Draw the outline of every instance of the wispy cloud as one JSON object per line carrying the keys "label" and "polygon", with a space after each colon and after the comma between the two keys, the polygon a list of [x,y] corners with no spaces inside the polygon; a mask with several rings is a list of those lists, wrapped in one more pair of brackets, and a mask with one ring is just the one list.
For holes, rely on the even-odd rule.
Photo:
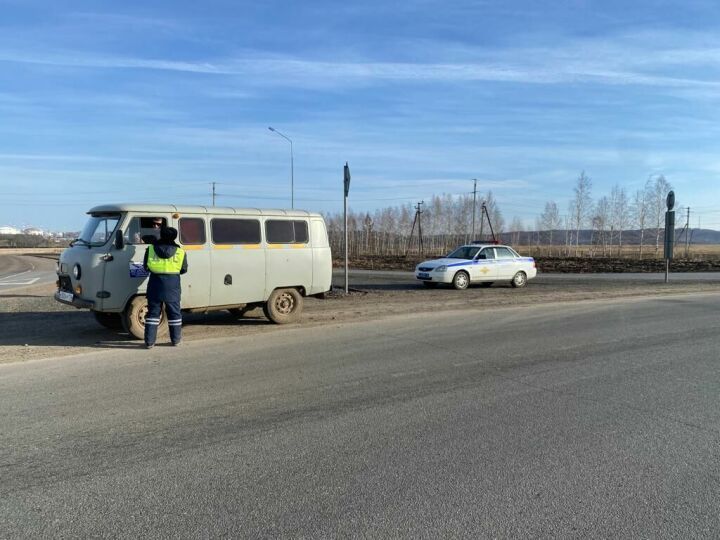
{"label": "wispy cloud", "polygon": [[[668,70],[678,66],[720,68],[720,48],[699,49],[693,44],[676,43],[657,50],[642,42],[637,35],[620,36],[615,40],[593,40],[566,42],[553,47],[485,50],[467,47],[460,49],[449,44],[435,44],[434,57],[449,56],[445,48],[462,61],[446,60],[439,62],[347,61],[340,59],[312,59],[273,55],[261,52],[248,52],[243,56],[198,62],[169,59],[126,57],[110,55],[90,55],[78,52],[47,54],[0,50],[0,61],[17,63],[86,68],[171,71],[202,75],[219,75],[252,77],[254,82],[277,85],[310,84],[346,84],[354,82],[462,82],[485,81],[536,84],[582,83],[612,85],[631,85],[674,88],[720,89],[720,81],[710,75],[698,75],[686,70],[682,76]],[[661,39],[653,35],[652,45]]]}

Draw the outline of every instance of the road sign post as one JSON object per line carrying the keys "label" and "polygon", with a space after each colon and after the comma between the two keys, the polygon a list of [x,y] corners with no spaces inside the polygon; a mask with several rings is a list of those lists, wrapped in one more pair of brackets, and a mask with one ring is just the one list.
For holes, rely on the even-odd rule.
{"label": "road sign post", "polygon": [[664,257],[666,262],[665,275],[665,283],[668,283],[669,279],[669,272],[670,262],[673,258],[675,225],[675,213],[673,209],[675,202],[675,196],[673,191],[670,191],[667,196],[666,202],[667,208],[665,215],[665,226],[664,249]]}
{"label": "road sign post", "polygon": [[351,176],[347,161],[344,167],[344,251],[345,261],[344,284],[345,295],[349,293],[349,267],[348,244],[348,234],[347,203],[349,192]]}

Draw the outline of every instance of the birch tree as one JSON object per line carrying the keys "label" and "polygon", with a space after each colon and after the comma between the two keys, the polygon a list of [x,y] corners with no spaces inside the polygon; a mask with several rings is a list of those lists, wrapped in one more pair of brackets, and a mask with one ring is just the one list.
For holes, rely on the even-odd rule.
{"label": "birch tree", "polygon": [[642,259],[644,242],[644,234],[647,226],[648,212],[648,198],[649,190],[646,188],[641,190],[637,190],[633,198],[632,209],[632,215],[633,225],[639,229],[639,258]]}
{"label": "birch tree", "polygon": [[622,238],[624,230],[628,227],[631,221],[629,200],[625,189],[616,185],[613,189],[615,195],[613,198],[613,207],[614,227],[617,232],[618,244],[618,255],[622,254]]}
{"label": "birch tree", "polygon": [[[601,243],[604,257],[607,253],[608,236],[607,233],[608,226],[611,220],[610,218],[611,212],[611,203],[607,196],[603,196],[598,201],[595,207],[593,222],[594,227],[598,232],[598,242]],[[610,235],[612,234],[612,230],[610,230]]]}
{"label": "birch tree", "polygon": [[549,237],[548,241],[549,245],[553,245],[553,232],[561,227],[562,222],[557,205],[554,201],[547,201],[544,210],[540,217],[540,222],[542,229],[549,232]]}
{"label": "birch tree", "polygon": [[592,200],[591,195],[592,182],[590,178],[582,171],[574,188],[574,197],[570,203],[569,207],[571,218],[571,222],[576,234],[575,241],[575,256],[578,255],[580,231],[587,221],[591,211]]}

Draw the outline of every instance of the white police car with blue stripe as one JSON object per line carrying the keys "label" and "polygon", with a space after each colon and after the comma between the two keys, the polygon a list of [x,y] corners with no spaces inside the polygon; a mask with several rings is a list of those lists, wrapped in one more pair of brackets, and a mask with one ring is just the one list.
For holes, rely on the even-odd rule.
{"label": "white police car with blue stripe", "polygon": [[509,246],[490,244],[470,244],[459,247],[444,258],[426,261],[417,265],[415,271],[416,278],[422,281],[425,286],[432,287],[442,284],[451,284],[457,289],[465,289],[472,283],[479,283],[484,286],[490,286],[493,282],[508,281],[514,287],[524,287],[529,279],[536,277],[537,271],[534,259],[530,257],[522,257]]}

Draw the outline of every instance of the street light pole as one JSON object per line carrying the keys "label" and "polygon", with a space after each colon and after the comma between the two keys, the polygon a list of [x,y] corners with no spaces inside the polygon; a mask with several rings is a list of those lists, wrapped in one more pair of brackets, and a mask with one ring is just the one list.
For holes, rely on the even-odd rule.
{"label": "street light pole", "polygon": [[271,126],[269,126],[268,129],[273,132],[279,135],[285,139],[290,143],[291,170],[291,209],[294,209],[294,164],[293,147],[293,143],[291,139]]}

